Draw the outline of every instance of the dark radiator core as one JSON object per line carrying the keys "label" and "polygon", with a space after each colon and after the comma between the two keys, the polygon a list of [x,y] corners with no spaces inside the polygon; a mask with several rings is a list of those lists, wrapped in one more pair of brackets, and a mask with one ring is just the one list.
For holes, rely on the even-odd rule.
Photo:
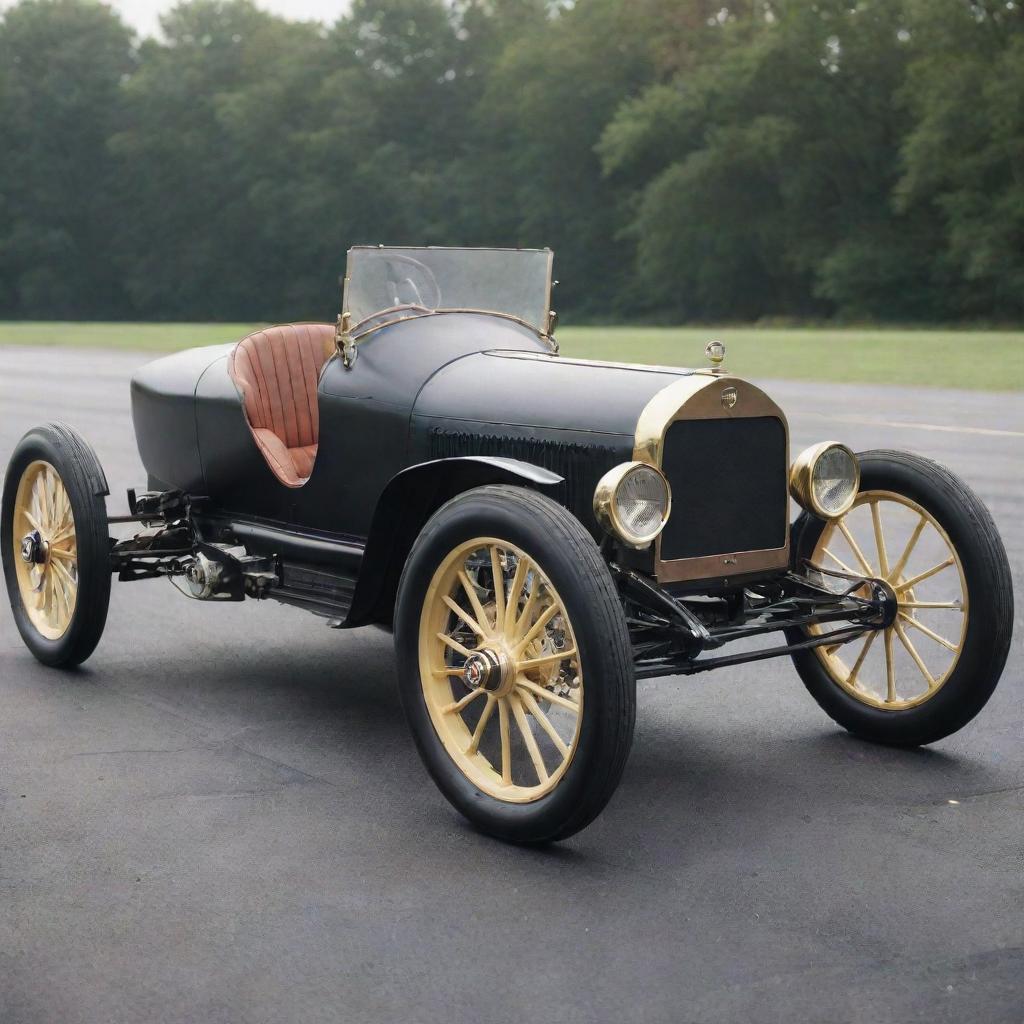
{"label": "dark radiator core", "polygon": [[671,425],[665,437],[662,466],[672,488],[673,509],[662,535],[661,557],[664,561],[735,552],[779,548],[785,545],[788,514],[788,457],[786,433],[782,420],[772,417],[678,421]]}

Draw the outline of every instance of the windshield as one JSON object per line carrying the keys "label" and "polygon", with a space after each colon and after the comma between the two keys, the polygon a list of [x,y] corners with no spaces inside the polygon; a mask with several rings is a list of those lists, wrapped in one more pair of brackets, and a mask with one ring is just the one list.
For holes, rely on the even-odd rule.
{"label": "windshield", "polygon": [[404,317],[439,311],[470,310],[498,313],[521,320],[538,331],[546,334],[550,301],[552,256],[551,250],[359,247],[349,249],[344,308],[349,312],[354,332]]}

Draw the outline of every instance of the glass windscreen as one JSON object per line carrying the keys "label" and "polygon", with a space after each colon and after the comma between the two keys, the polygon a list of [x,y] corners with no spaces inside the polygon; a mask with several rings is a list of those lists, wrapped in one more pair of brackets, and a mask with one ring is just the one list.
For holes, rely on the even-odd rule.
{"label": "glass windscreen", "polygon": [[354,247],[348,253],[345,307],[350,314],[355,334],[361,325],[368,327],[402,317],[442,310],[477,310],[513,316],[542,332],[546,331],[550,299],[552,256],[551,250]]}

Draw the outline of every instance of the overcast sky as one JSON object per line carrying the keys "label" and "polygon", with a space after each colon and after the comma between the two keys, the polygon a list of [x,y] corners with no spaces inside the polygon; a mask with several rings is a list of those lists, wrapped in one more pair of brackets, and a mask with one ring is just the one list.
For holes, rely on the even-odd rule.
{"label": "overcast sky", "polygon": [[[259,7],[296,19],[314,19],[332,23],[349,5],[349,0],[257,0]],[[158,30],[158,16],[174,5],[175,0],[103,0],[116,9],[129,24],[142,34],[153,34]],[[0,10],[12,5],[13,0],[0,0]]]}

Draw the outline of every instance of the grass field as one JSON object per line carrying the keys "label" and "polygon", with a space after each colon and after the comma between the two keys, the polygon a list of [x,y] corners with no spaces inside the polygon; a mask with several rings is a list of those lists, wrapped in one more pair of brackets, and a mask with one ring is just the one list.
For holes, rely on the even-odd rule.
{"label": "grass field", "polygon": [[[765,329],[745,327],[629,328],[562,327],[558,335],[562,351],[568,355],[609,360],[674,365],[704,365],[703,347],[707,340],[718,337],[728,346],[727,368],[746,377],[900,384],[1005,391],[1024,390],[1024,331],[971,331],[829,328]],[[0,344],[87,347],[163,352],[236,340],[254,328],[251,324],[22,323],[0,322]]]}

